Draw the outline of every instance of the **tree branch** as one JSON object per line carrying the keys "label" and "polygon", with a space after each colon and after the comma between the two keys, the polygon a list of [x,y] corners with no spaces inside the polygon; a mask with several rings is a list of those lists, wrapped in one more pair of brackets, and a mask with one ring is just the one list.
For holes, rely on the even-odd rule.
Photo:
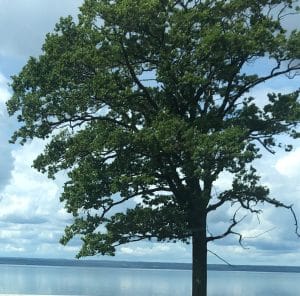
{"label": "tree branch", "polygon": [[170,191],[170,189],[166,187],[156,187],[158,188],[148,189],[147,189],[139,191],[127,196],[120,200],[112,203],[107,207],[103,207],[103,211],[100,217],[100,220],[103,220],[105,216],[114,206],[119,205],[125,202],[134,197],[138,197],[137,196],[149,194],[150,195],[156,192],[161,191]]}
{"label": "tree branch", "polygon": [[230,266],[234,266],[231,264],[223,258],[214,252],[208,249],[207,250],[208,252],[212,254],[216,257],[222,261],[226,264]]}
{"label": "tree branch", "polygon": [[281,207],[289,210],[291,213],[294,220],[295,230],[296,235],[299,237],[300,237],[300,235],[298,221],[297,217],[293,208],[293,204],[291,205],[287,205],[275,199],[268,198],[264,198],[266,199],[264,200],[270,204],[274,205],[276,207]]}
{"label": "tree branch", "polygon": [[150,93],[149,93],[147,88],[143,85],[135,73],[135,72],[132,66],[129,61],[129,57],[122,41],[120,39],[119,42],[121,47],[125,62],[125,64],[133,80],[137,85],[144,93],[152,107],[156,110],[158,109],[158,107],[156,103],[152,100]]}
{"label": "tree branch", "polygon": [[219,207],[223,205],[228,199],[226,198],[228,198],[228,194],[224,194],[220,199],[219,201],[214,204],[209,204],[206,210],[207,213],[215,210]]}
{"label": "tree branch", "polygon": [[[237,94],[232,97],[230,103],[228,104],[227,108],[224,108],[223,115],[224,116],[233,107],[235,103],[243,94],[247,92],[252,88],[261,83],[278,76],[290,73],[291,72],[296,70],[300,70],[300,64],[296,66],[291,67],[290,63],[288,67],[288,68],[284,70],[276,72],[273,72],[278,68],[278,64],[272,69],[271,74],[257,79],[248,84],[244,85],[244,86]],[[230,101],[228,100],[226,103]]]}
{"label": "tree branch", "polygon": [[240,223],[246,218],[246,215],[244,215],[241,219],[237,220],[236,217],[236,216],[238,212],[241,208],[238,208],[235,212],[232,219],[231,220],[232,223],[231,224],[224,233],[215,236],[211,235],[206,238],[207,242],[213,241],[219,239],[221,239],[231,234],[237,235],[239,238],[239,244],[244,248],[246,248],[242,245],[242,241],[243,237],[240,233],[233,231],[233,228]]}

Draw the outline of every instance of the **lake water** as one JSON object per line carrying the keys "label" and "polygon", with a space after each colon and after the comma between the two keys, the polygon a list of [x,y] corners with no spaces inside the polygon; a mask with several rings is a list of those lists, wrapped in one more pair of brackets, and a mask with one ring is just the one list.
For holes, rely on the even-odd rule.
{"label": "lake water", "polygon": [[[191,295],[191,271],[177,270],[157,270],[90,267],[62,267],[32,266],[0,265],[0,294],[11,294],[22,295],[26,294],[35,295],[74,295],[107,296],[185,296]],[[208,271],[208,284],[209,296],[293,296],[300,295],[300,274],[296,273],[271,273],[249,272],[232,272]]]}

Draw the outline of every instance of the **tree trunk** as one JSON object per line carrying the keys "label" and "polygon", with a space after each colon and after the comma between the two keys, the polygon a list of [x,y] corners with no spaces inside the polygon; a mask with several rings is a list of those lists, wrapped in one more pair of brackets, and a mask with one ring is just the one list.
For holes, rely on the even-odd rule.
{"label": "tree trunk", "polygon": [[206,215],[202,216],[201,222],[198,228],[193,232],[192,243],[193,268],[192,269],[192,296],[207,296],[207,252],[206,229]]}

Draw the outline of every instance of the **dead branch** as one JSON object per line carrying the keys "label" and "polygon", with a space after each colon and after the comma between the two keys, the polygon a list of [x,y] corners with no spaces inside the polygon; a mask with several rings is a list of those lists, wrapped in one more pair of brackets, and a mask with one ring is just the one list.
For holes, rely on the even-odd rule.
{"label": "dead branch", "polygon": [[233,265],[223,258],[214,252],[208,249],[207,250],[208,252],[212,254],[216,257],[222,261],[226,264],[230,266],[234,266]]}
{"label": "dead branch", "polygon": [[221,239],[231,234],[235,235],[239,237],[239,243],[244,249],[245,247],[242,243],[243,237],[241,233],[234,231],[233,232],[233,228],[237,226],[240,223],[246,218],[246,215],[245,215],[241,218],[237,220],[236,215],[237,217],[237,214],[242,207],[239,207],[235,212],[232,219],[231,220],[230,219],[231,223],[225,232],[219,235],[211,235],[207,237],[207,242],[213,241],[219,239]]}

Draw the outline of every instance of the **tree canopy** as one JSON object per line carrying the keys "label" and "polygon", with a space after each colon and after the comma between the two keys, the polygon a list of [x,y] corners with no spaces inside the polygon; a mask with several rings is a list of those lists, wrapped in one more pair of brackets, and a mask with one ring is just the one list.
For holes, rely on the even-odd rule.
{"label": "tree canopy", "polygon": [[[287,75],[292,78],[300,72],[300,31],[286,32],[281,22],[289,13],[293,13],[294,1],[264,0],[184,0],[180,1],[162,0],[85,0],[77,21],[70,17],[62,18],[53,32],[47,35],[41,56],[30,59],[19,74],[13,77],[13,95],[7,104],[10,115],[17,114],[20,126],[11,140],[24,142],[34,138],[49,139],[44,151],[34,162],[34,167],[52,178],[61,170],[67,170],[69,179],[65,184],[61,199],[74,218],[73,224],[67,227],[62,242],[66,243],[78,234],[83,242],[79,255],[114,254],[116,246],[133,241],[155,238],[160,241],[188,241],[200,231],[205,232],[205,243],[235,233],[233,228],[240,221],[234,216],[228,229],[223,234],[206,234],[206,216],[225,203],[238,204],[250,213],[259,212],[259,204],[266,203],[293,209],[270,196],[268,188],[260,184],[260,178],[252,162],[261,156],[262,149],[271,152],[278,146],[290,151],[292,146],[277,141],[277,136],[284,134],[294,138],[300,137],[297,128],[300,118],[299,89],[287,94],[270,93],[264,102],[248,94],[254,87],[278,76]],[[213,199],[212,190],[214,183],[222,172],[229,172],[234,176],[231,189],[219,193]],[[249,74],[249,67],[258,60],[265,61],[269,68],[264,74]],[[125,207],[133,199],[135,206]]]}

